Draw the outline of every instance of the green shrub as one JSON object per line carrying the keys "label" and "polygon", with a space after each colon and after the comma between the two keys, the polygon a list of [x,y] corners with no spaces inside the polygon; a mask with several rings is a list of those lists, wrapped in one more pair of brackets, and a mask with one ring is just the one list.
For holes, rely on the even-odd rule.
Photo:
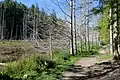
{"label": "green shrub", "polygon": [[37,65],[33,56],[32,57],[19,60],[19,61],[12,62],[7,64],[5,67],[3,71],[3,73],[11,76],[16,78],[17,76],[19,78],[24,76],[24,74],[27,74],[32,71],[35,71],[37,67]]}
{"label": "green shrub", "polygon": [[69,51],[67,50],[63,51],[65,50],[60,51],[58,50],[53,51],[53,59],[52,61],[49,57],[49,55],[34,55],[27,58],[24,58],[15,62],[12,62],[5,66],[4,71],[3,69],[3,74],[6,74],[12,77],[17,78],[22,78],[24,80],[55,80],[61,77],[62,72],[69,68],[69,67],[73,66],[75,61],[79,59],[80,59],[81,56],[86,55],[90,55],[94,53],[95,50],[96,52],[96,49],[90,52],[83,52],[83,53],[79,55],[79,54],[75,56],[70,56]]}
{"label": "green shrub", "polygon": [[11,76],[16,78],[16,77],[20,78],[24,76],[26,74],[32,73],[33,71],[37,73],[38,71],[39,73],[42,72],[44,70],[55,67],[55,62],[47,60],[48,59],[44,59],[40,56],[38,55],[34,55],[32,56],[31,56],[27,58],[23,58],[17,61],[13,62],[7,64],[3,70],[3,73]]}
{"label": "green shrub", "polygon": [[22,80],[20,79],[11,77],[5,74],[0,73],[0,80]]}

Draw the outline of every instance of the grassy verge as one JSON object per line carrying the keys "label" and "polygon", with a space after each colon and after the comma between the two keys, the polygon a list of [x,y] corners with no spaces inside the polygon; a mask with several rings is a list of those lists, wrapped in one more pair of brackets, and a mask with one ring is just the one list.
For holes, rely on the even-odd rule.
{"label": "grassy verge", "polygon": [[63,72],[70,67],[74,65],[74,61],[75,62],[82,57],[84,57],[92,55],[97,54],[97,48],[93,48],[93,50],[92,48],[90,52],[86,51],[80,52],[78,51],[79,54],[75,56],[71,56],[69,53],[69,51],[65,50],[57,50],[53,51],[53,58],[51,61],[49,55],[39,55],[41,54],[32,55],[26,58],[23,58],[19,60],[12,62],[5,66],[5,67],[2,72],[2,74],[4,74],[16,79],[31,80],[55,80],[61,77],[62,72]]}
{"label": "grassy verge", "polygon": [[6,66],[5,67],[2,73],[9,76],[19,79],[32,80],[56,80],[56,78],[59,78],[63,71],[73,65],[76,60],[80,58],[80,56],[70,56],[72,57],[68,56],[64,57],[61,55],[63,53],[58,53],[56,54],[55,52],[54,57],[54,59],[53,60],[43,59],[45,60],[41,59],[42,58],[38,55],[29,57],[30,58],[25,58],[18,61],[17,61],[10,63]]}
{"label": "grassy verge", "polygon": [[98,58],[99,61],[108,60],[112,59],[113,57],[111,54],[107,53],[106,54],[100,55]]}

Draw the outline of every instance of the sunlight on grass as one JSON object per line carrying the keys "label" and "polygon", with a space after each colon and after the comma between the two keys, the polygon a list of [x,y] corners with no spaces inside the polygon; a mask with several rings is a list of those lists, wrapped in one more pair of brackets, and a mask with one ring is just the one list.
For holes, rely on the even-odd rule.
{"label": "sunlight on grass", "polygon": [[98,57],[99,62],[100,61],[105,60],[109,60],[113,58],[113,56],[108,53],[105,54],[101,55]]}
{"label": "sunlight on grass", "polygon": [[4,40],[5,41],[0,41],[0,47],[25,47],[23,48],[27,49],[31,48],[30,44],[29,44],[24,41],[20,40],[21,41],[14,40],[10,41]]}

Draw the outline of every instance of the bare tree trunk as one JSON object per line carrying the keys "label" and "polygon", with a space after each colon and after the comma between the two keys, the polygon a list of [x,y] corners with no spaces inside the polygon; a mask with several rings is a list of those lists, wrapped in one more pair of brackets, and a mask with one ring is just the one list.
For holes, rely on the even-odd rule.
{"label": "bare tree trunk", "polygon": [[25,11],[24,9],[23,18],[23,36],[22,34],[23,37],[23,41],[25,38]]}
{"label": "bare tree trunk", "polygon": [[10,39],[11,41],[13,37],[13,33],[14,23],[14,16],[13,14],[12,26],[11,31],[11,35]]}
{"label": "bare tree trunk", "polygon": [[114,32],[113,36],[114,46],[113,45],[114,49],[114,53],[115,55],[119,55],[118,46],[119,40],[118,42],[118,37],[119,33],[117,32],[119,32],[118,19],[118,0],[115,0],[114,6],[115,6],[113,10],[114,10],[115,14],[113,14],[115,19],[113,20],[115,20],[114,25]]}
{"label": "bare tree trunk", "polygon": [[74,33],[75,37],[73,38],[75,38],[74,40],[75,44],[74,42],[75,48],[75,53],[77,56],[77,32],[76,19],[76,0],[74,0],[74,28],[75,32]]}
{"label": "bare tree trunk", "polygon": [[120,30],[119,25],[119,15],[118,17],[119,13],[119,9],[118,4],[119,6],[119,2],[120,1],[116,0],[116,18],[117,22],[116,25],[117,23],[116,29],[117,27],[117,54],[120,55],[119,49],[120,47],[119,37],[120,35],[119,28]]}
{"label": "bare tree trunk", "polygon": [[[110,54],[113,55],[113,29],[112,20],[110,23]],[[110,19],[111,21],[112,17],[112,9],[110,9],[110,15],[109,13]]]}
{"label": "bare tree trunk", "polygon": [[18,36],[17,37],[18,25],[16,25],[16,31],[15,40],[17,40]]}
{"label": "bare tree trunk", "polygon": [[3,32],[4,28],[4,2],[2,5],[2,13],[1,26],[1,40],[3,40],[4,36],[3,37],[4,30]]}
{"label": "bare tree trunk", "polygon": [[88,11],[87,24],[87,34],[88,42],[87,40],[88,46],[88,51],[90,51],[90,47],[89,34],[89,16],[90,12],[89,9],[90,5],[90,1],[88,0]]}
{"label": "bare tree trunk", "polygon": [[16,22],[15,18],[16,20],[16,3],[14,2],[13,14],[13,18],[11,31],[11,35],[10,39],[12,40],[13,36],[13,30],[16,24],[15,22]]}
{"label": "bare tree trunk", "polygon": [[35,8],[33,14],[34,15],[33,18],[34,19],[33,22],[33,38],[35,41],[35,34],[36,28],[35,27],[36,23],[35,16]]}
{"label": "bare tree trunk", "polygon": [[87,51],[87,27],[86,20],[87,22],[87,17],[85,15],[85,48]]}
{"label": "bare tree trunk", "polygon": [[94,30],[92,35],[91,33],[92,37],[92,42],[91,46],[93,49],[94,44],[94,40],[93,42],[94,38],[94,33],[95,35]]}
{"label": "bare tree trunk", "polygon": [[73,11],[73,0],[70,0],[70,4],[71,12],[71,18],[70,16],[71,22],[71,49],[69,50],[73,50],[71,52],[73,53],[70,53],[74,56],[75,55],[74,50],[74,41],[73,36],[74,38],[73,31],[73,14],[74,16]]}
{"label": "bare tree trunk", "polygon": [[25,22],[25,39],[26,41],[28,37],[27,36],[27,28],[28,16],[28,10],[26,10],[26,14],[25,17],[26,15]]}
{"label": "bare tree trunk", "polygon": [[50,24],[49,29],[50,41],[50,54],[51,60],[53,58],[52,55],[52,28]]}
{"label": "bare tree trunk", "polygon": [[81,41],[81,52],[83,52],[83,42],[82,37],[80,43]]}
{"label": "bare tree trunk", "polygon": [[27,38],[27,19],[28,13],[26,8],[24,11],[23,24],[23,39],[26,40]]}
{"label": "bare tree trunk", "polygon": [[36,39],[37,41],[38,31],[38,25],[36,20],[36,31],[35,36],[36,34]]}
{"label": "bare tree trunk", "polygon": [[[87,40],[88,38],[87,43],[87,50],[90,51],[90,45],[89,41],[90,43],[89,38],[89,20],[87,20]],[[89,19],[89,18],[88,17],[88,19]]]}

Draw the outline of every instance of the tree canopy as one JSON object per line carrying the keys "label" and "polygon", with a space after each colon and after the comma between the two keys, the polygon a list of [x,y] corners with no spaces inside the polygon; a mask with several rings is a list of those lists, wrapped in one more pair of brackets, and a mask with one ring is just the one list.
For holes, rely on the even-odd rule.
{"label": "tree canopy", "polygon": [[57,26],[57,21],[61,21],[57,18],[55,11],[53,9],[53,14],[52,12],[49,16],[42,7],[41,11],[38,5],[39,4],[33,5],[29,8],[25,5],[21,3],[16,2],[16,1],[9,0],[5,0],[0,2],[0,21],[1,29],[3,26],[3,31],[4,31],[3,33],[4,39],[21,39],[25,38],[22,36],[27,36],[27,38],[30,38],[33,34],[34,36],[34,28],[38,28],[38,33],[42,34],[38,36],[41,38],[46,38],[45,36],[49,35],[47,31],[49,30],[49,24],[52,25]]}

